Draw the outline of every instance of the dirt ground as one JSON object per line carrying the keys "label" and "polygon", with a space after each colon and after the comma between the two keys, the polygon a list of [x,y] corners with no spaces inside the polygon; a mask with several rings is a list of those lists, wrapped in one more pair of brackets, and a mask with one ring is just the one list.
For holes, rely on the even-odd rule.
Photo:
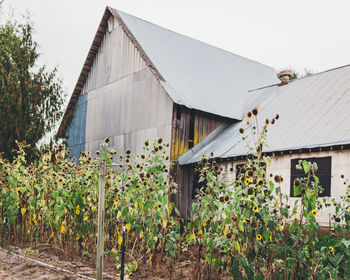
{"label": "dirt ground", "polygon": [[[90,280],[96,277],[95,267],[93,258],[89,260],[78,256],[64,256],[57,251],[47,250],[42,250],[21,249],[14,246],[10,246],[5,249],[0,248],[0,280],[19,280],[40,279],[44,280],[63,279],[86,279]],[[152,280],[163,280],[167,279],[180,280],[190,280],[194,279],[194,272],[195,260],[193,254],[188,254],[183,256],[179,262],[175,264],[174,269],[169,271],[169,265],[156,261],[152,268],[149,263],[139,264],[138,270],[134,274],[129,277],[125,277],[125,280],[139,280],[143,279]],[[113,259],[107,255],[104,260],[104,275],[103,279],[108,280],[120,279],[118,272],[115,268]],[[213,275],[208,277],[208,273],[204,270],[201,279],[211,280],[212,279],[231,279],[227,272],[219,275]]]}
{"label": "dirt ground", "polygon": [[[64,260],[51,252],[38,252],[20,249],[12,246],[7,248],[7,250],[0,248],[0,278],[1,280],[37,279],[47,280],[60,279],[95,279],[95,268],[91,263],[85,262],[85,263],[78,259],[70,260]],[[104,274],[104,279],[120,279],[116,276],[110,275],[110,268],[109,271]],[[34,262],[37,261],[47,264],[54,267],[45,266]],[[21,256],[25,257],[27,259],[23,259]],[[86,277],[80,277],[79,274]],[[62,271],[59,269],[65,269]],[[68,271],[73,273],[66,272]]]}

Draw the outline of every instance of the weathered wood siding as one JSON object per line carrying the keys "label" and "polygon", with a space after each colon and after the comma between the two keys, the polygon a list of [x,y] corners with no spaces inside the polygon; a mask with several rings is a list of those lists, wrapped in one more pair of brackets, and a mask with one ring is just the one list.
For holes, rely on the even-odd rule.
{"label": "weathered wood siding", "polygon": [[[132,74],[146,69],[146,65],[139,52],[130,40],[122,28],[113,17],[109,17],[107,30],[96,55],[92,66],[82,91],[83,94],[102,87],[108,84],[112,83]],[[113,30],[110,33],[109,30]]]}
{"label": "weathered wood siding", "polygon": [[[187,151],[191,146],[191,140],[193,146],[197,144],[201,141],[208,135],[225,120],[223,117],[218,116],[193,109],[189,109],[184,106],[174,104],[173,115],[173,120],[171,140],[171,159],[175,160],[181,155]],[[193,121],[193,135],[192,140],[190,136],[191,132],[191,118]]]}
{"label": "weathered wood siding", "polygon": [[81,95],[78,100],[76,110],[69,129],[68,132],[69,137],[67,139],[67,145],[73,150],[70,154],[72,157],[79,158],[81,152],[85,151],[85,138],[86,124],[87,102],[87,95]]}
{"label": "weathered wood siding", "polygon": [[86,126],[86,151],[95,151],[100,143],[107,137],[110,137],[112,144],[121,152],[128,148],[135,152],[141,152],[143,144],[146,139],[151,140],[157,137],[162,137],[165,142],[170,142],[171,128],[172,102],[160,85],[158,81],[148,69],[140,71],[107,85],[92,91],[88,93],[87,119]]}
{"label": "weathered wood siding", "polygon": [[[111,138],[111,143],[120,152],[130,149],[134,152],[141,152],[144,141],[148,139],[152,141],[155,137],[162,137],[166,143],[171,141],[171,131],[173,103],[152,72],[147,66],[137,50],[115,19],[108,21],[114,28],[108,28],[97,54],[79,100],[83,98],[87,100],[86,113],[86,124],[85,131],[77,132],[85,136],[84,147],[85,151],[95,152],[102,141],[107,137]],[[76,136],[78,123],[84,118],[80,117],[79,121],[73,121],[68,134],[68,139]],[[82,116],[81,107],[77,106],[75,116]]]}
{"label": "weathered wood siding", "polygon": [[178,193],[173,199],[175,200],[175,204],[184,218],[190,218],[191,216],[192,193],[193,181],[193,175],[194,169],[191,167],[183,167],[179,166],[176,159],[182,154],[192,147],[200,142],[225,120],[224,118],[182,106],[174,104],[173,115],[172,119],[173,119],[171,143],[171,158],[173,165],[171,172],[172,177],[178,186]]}

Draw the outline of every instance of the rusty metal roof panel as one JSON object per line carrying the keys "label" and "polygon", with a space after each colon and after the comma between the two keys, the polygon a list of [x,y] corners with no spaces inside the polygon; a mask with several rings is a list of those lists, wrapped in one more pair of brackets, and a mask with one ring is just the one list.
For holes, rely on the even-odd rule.
{"label": "rusty metal roof panel", "polygon": [[[266,97],[259,105],[251,103],[258,108],[258,127],[262,127],[267,119],[271,120],[278,114],[279,118],[274,125],[269,125],[267,134],[266,145],[262,151],[267,152],[283,151],[348,144],[350,143],[350,65],[342,67],[293,81],[284,86],[267,88],[255,91],[257,98]],[[242,140],[242,136],[238,131],[240,127],[247,129],[247,116],[243,121],[225,128],[215,139],[202,148],[200,152],[209,155],[213,153],[215,158],[225,158],[244,155],[247,153],[247,142]],[[189,164],[197,161],[200,156],[195,154],[190,157],[185,154],[179,159],[182,164]],[[251,133],[247,133],[249,146],[253,146],[253,141]],[[253,91],[248,95],[252,98]]]}
{"label": "rusty metal roof panel", "polygon": [[161,27],[125,13],[115,10],[147,55],[164,80],[160,82],[174,102],[192,108],[222,116],[240,120],[244,112],[244,107],[248,90],[271,84],[279,83],[274,69],[270,67],[196,40]]}

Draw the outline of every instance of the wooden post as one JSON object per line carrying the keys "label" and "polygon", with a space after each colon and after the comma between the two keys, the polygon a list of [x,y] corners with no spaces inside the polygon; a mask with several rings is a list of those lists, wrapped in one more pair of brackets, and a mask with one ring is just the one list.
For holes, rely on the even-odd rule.
{"label": "wooden post", "polygon": [[104,228],[105,206],[105,167],[103,162],[101,161],[100,166],[99,183],[99,187],[98,210],[98,222],[97,245],[97,252],[96,269],[97,275],[96,279],[98,280],[102,280],[103,278],[103,267],[104,245]]}

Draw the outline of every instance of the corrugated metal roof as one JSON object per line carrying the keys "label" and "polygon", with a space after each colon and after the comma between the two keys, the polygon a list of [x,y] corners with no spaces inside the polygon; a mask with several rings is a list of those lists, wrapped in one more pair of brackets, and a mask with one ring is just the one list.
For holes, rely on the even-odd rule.
{"label": "corrugated metal roof", "polygon": [[241,120],[243,114],[247,90],[267,85],[279,83],[274,69],[259,63],[231,53],[161,27],[125,13],[115,10],[142,48],[161,75],[165,80],[161,82],[165,89],[174,102],[192,108],[222,116]]}
{"label": "corrugated metal roof", "polygon": [[[284,86],[276,87],[276,86],[250,92],[249,111],[256,105],[256,100],[260,100],[258,116],[258,127],[262,127],[266,118],[270,119],[279,114],[279,118],[274,125],[269,125],[264,152],[270,152],[292,150],[348,144],[350,143],[350,65],[342,67],[293,81]],[[240,127],[246,127],[247,118],[241,122],[231,125],[223,124],[212,133],[217,135],[198,149],[196,146],[179,158],[180,164],[187,164],[199,161],[204,152],[208,157],[212,152],[214,158],[226,158],[244,155],[247,153],[247,143],[242,140],[242,136],[238,131]],[[252,136],[248,132],[248,143],[253,143]],[[267,98],[261,102],[262,97]]]}

